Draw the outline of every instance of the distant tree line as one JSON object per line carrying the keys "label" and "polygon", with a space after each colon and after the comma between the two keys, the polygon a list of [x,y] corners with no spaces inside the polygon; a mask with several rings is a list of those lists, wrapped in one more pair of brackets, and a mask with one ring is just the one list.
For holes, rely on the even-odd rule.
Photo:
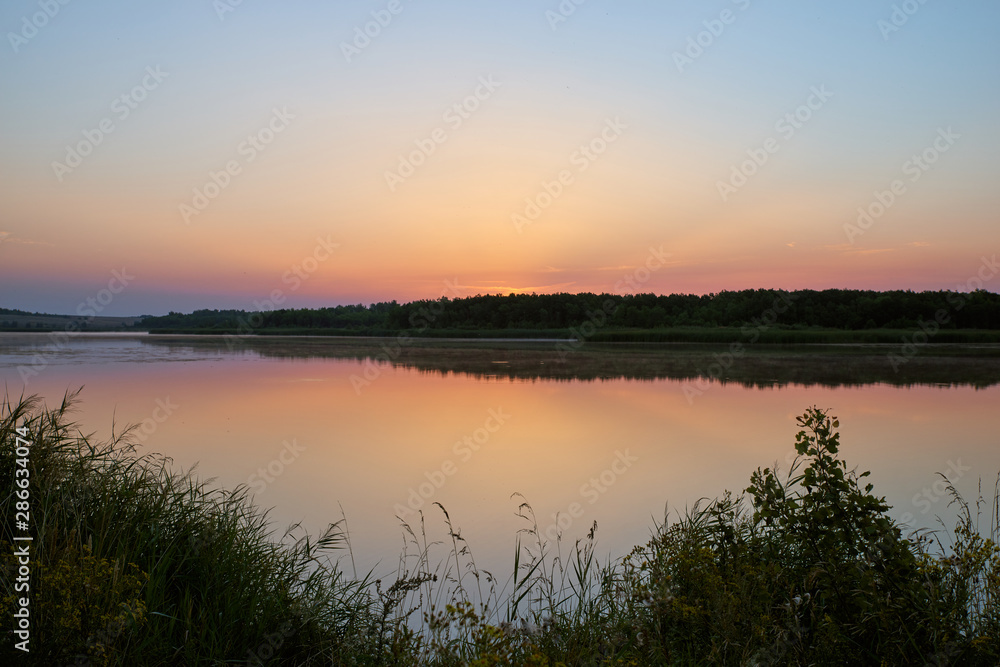
{"label": "distant tree line", "polygon": [[974,292],[930,291],[799,290],[794,292],[761,289],[723,292],[704,295],[678,294],[665,295],[647,294],[625,295],[584,293],[483,295],[454,299],[422,300],[401,304],[395,301],[311,309],[283,309],[256,313],[239,310],[200,310],[187,314],[172,312],[164,316],[145,316],[136,327],[154,330],[202,330],[323,329],[365,333],[406,331],[489,330],[564,330],[594,321],[607,328],[653,329],[675,327],[752,327],[764,322],[770,326],[794,328],[820,327],[851,330],[917,328],[921,322],[936,321],[942,329],[1000,329],[1000,294],[979,290]]}
{"label": "distant tree line", "polygon": [[0,314],[7,315],[32,316],[40,316],[45,315],[42,313],[34,313],[20,310],[16,309],[0,308]]}

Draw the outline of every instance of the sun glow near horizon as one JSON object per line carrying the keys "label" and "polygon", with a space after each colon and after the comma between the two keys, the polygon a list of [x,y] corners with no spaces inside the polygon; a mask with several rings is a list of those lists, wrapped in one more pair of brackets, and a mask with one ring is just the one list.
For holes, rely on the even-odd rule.
{"label": "sun glow near horizon", "polygon": [[[878,27],[892,9],[855,0],[833,7],[818,2],[782,8],[721,2],[734,16],[720,35],[701,35],[720,12],[692,2],[669,8],[637,2],[604,7],[590,2],[554,24],[543,7],[524,1],[468,9],[456,2],[406,5],[364,48],[344,49],[372,17],[362,2],[288,7],[238,6],[220,16],[202,7],[137,8],[121,0],[93,8],[66,6],[38,34],[3,56],[15,97],[0,112],[8,130],[0,141],[0,175],[6,184],[0,243],[3,306],[66,313],[124,267],[137,277],[105,314],[159,313],[203,307],[246,307],[279,288],[294,307],[439,297],[449,279],[475,293],[610,292],[656,248],[672,256],[641,287],[659,293],[755,288],[942,289],[964,283],[999,244],[992,162],[999,146],[1000,91],[989,85],[1000,48],[987,28],[1000,18],[1000,8],[981,2],[958,9],[925,5],[904,27],[886,34]],[[16,2],[0,10],[0,23],[15,27],[34,5]],[[682,59],[690,39],[706,41],[696,58]],[[325,242],[337,247],[319,260],[314,251]]]}

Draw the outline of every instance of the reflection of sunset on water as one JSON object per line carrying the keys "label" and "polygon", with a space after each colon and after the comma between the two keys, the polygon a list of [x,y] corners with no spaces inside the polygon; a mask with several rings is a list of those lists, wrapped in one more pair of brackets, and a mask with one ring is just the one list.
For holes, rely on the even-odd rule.
{"label": "reflection of sunset on water", "polygon": [[[230,488],[274,477],[257,495],[257,503],[271,508],[276,529],[301,519],[314,532],[346,512],[359,562],[394,564],[402,540],[396,515],[415,522],[414,507],[424,510],[432,536],[443,524],[435,502],[443,503],[482,563],[504,570],[520,521],[514,516],[520,492],[534,507],[543,530],[561,512],[567,539],[581,538],[596,519],[602,546],[618,556],[644,539],[666,503],[679,510],[701,498],[746,488],[752,470],[776,463],[787,469],[796,430],[794,418],[811,405],[830,408],[841,419],[842,452],[849,465],[871,470],[877,492],[886,495],[898,517],[909,511],[920,525],[933,526],[934,514],[949,515],[945,503],[914,499],[954,462],[973,468],[957,484],[971,495],[980,474],[988,482],[1000,468],[996,445],[998,388],[869,385],[857,387],[788,386],[763,389],[716,383],[691,403],[684,395],[682,381],[609,379],[592,381],[491,378],[383,366],[380,376],[359,394],[352,386],[350,376],[364,371],[364,361],[349,359],[260,358],[256,353],[212,353],[144,345],[125,362],[106,364],[107,342],[89,349],[85,344],[44,371],[30,386],[53,404],[66,388],[83,384],[83,428],[107,435],[113,415],[117,426],[150,418],[159,400],[177,407],[143,442],[145,450],[165,453],[184,469],[198,462],[198,473]],[[625,467],[622,456],[636,459]]]}

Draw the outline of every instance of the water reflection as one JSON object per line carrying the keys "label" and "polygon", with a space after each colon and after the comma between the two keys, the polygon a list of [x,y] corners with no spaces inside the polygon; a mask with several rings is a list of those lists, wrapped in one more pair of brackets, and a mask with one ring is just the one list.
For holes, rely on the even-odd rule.
{"label": "water reflection", "polygon": [[[618,556],[645,539],[666,504],[680,509],[702,498],[745,488],[755,467],[787,463],[794,450],[795,417],[811,405],[830,408],[842,419],[843,455],[851,465],[870,470],[877,491],[888,498],[897,519],[909,514],[916,525],[933,527],[935,514],[949,515],[948,500],[935,492],[936,471],[963,470],[957,486],[972,497],[979,475],[989,484],[1000,468],[1000,412],[993,359],[979,360],[981,377],[961,364],[947,365],[906,383],[880,370],[880,380],[850,378],[855,358],[834,355],[824,363],[798,359],[788,370],[770,356],[725,383],[710,383],[695,397],[684,391],[711,353],[691,348],[666,353],[647,349],[626,349],[603,356],[585,349],[560,364],[551,346],[415,345],[403,350],[360,390],[351,378],[364,376],[380,346],[352,341],[252,340],[230,350],[223,339],[164,339],[145,337],[114,340],[79,338],[28,380],[27,390],[55,403],[67,388],[85,385],[80,428],[106,437],[113,421],[152,424],[142,436],[142,447],[172,456],[180,468],[198,464],[198,473],[224,486],[250,485],[260,506],[271,507],[277,531],[299,519],[314,533],[346,512],[360,568],[393,569],[404,540],[397,515],[418,527],[423,510],[430,540],[446,538],[443,516],[433,503],[445,505],[483,568],[509,574],[517,530],[525,526],[515,515],[521,493],[534,507],[542,528],[560,524],[568,541],[582,537],[596,520],[601,550]],[[17,370],[39,354],[38,342],[27,345],[0,339],[0,375],[13,395],[24,386]],[[174,406],[166,420],[149,422],[163,404]]]}
{"label": "water reflection", "polygon": [[[970,346],[941,345],[923,349],[908,358],[894,345],[844,345],[746,346],[734,355],[728,346],[691,344],[579,344],[568,342],[463,341],[382,339],[297,337],[203,337],[150,336],[142,339],[142,344],[179,353],[254,354],[266,358],[295,359],[350,359],[386,366],[401,366],[440,375],[463,374],[482,379],[499,378],[562,380],[651,379],[702,380],[693,387],[701,390],[706,382],[736,383],[746,387],[765,387],[789,385],[852,386],[880,383],[896,386],[939,385],[986,387],[1000,383],[1000,346]],[[974,350],[975,357],[959,356]]]}

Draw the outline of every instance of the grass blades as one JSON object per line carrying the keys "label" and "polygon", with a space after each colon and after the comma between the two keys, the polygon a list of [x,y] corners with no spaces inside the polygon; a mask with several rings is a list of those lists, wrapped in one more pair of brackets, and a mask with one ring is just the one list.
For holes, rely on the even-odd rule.
{"label": "grass blades", "polygon": [[[597,525],[572,546],[544,540],[531,507],[518,493],[512,497],[525,526],[516,534],[511,573],[503,582],[477,566],[471,549],[445,508],[438,504],[414,526],[401,520],[403,545],[393,582],[355,572],[346,517],[312,537],[296,525],[275,534],[265,511],[254,505],[245,486],[225,491],[157,455],[140,453],[131,443],[129,428],[100,443],[79,432],[71,418],[78,394],[69,392],[57,408],[44,409],[37,398],[4,399],[0,416],[0,609],[5,635],[0,661],[8,664],[65,665],[700,665],[997,664],[1000,658],[1000,476],[991,500],[966,501],[950,486],[958,524],[950,530],[908,536],[886,516],[887,504],[838,455],[838,421],[814,407],[802,415],[796,442],[799,458],[785,477],[770,469],[756,470],[745,492],[701,503],[655,526],[649,541],[622,558],[601,562],[596,555]],[[30,573],[31,654],[14,649],[18,563],[14,555],[18,468],[15,443],[18,426],[28,429],[32,542]],[[426,520],[445,525],[447,538],[438,542],[428,539]]]}

